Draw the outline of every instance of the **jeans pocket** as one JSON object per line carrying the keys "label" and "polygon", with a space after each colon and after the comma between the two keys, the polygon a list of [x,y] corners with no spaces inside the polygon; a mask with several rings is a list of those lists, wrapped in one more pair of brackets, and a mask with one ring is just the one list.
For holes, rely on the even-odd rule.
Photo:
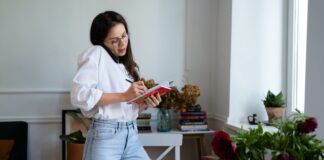
{"label": "jeans pocket", "polygon": [[108,139],[112,138],[115,134],[115,129],[111,128],[101,128],[96,130],[95,139],[102,139],[100,140]]}

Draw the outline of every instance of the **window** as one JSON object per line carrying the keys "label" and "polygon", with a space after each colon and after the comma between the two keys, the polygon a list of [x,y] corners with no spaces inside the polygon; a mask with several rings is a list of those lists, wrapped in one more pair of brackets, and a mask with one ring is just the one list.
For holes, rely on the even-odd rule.
{"label": "window", "polygon": [[289,45],[288,52],[288,83],[287,90],[288,88],[287,95],[287,106],[289,107],[290,111],[294,111],[296,109],[301,110],[299,111],[304,112],[305,102],[305,84],[306,62],[306,53],[307,31],[307,20],[308,0],[290,0],[289,3],[289,26],[288,24],[289,29],[288,40]]}

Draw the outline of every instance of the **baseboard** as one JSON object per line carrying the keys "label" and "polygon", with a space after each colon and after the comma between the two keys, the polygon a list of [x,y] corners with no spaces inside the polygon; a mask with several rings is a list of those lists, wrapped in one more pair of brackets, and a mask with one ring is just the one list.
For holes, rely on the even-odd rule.
{"label": "baseboard", "polygon": [[36,89],[32,88],[18,89],[12,88],[8,89],[0,88],[0,94],[69,94],[70,92],[70,90],[66,88],[57,89],[51,88],[44,88]]}
{"label": "baseboard", "polygon": [[0,121],[24,121],[28,123],[35,124],[52,124],[61,123],[62,121],[60,116],[1,116],[0,119]]}
{"label": "baseboard", "polygon": [[227,118],[229,117],[223,116],[225,115],[213,114],[208,114],[207,116],[212,119],[225,123],[227,122]]}

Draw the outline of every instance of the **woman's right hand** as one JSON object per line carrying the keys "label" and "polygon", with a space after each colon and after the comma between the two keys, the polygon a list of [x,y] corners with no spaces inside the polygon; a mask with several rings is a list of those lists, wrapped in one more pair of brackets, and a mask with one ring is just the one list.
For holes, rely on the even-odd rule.
{"label": "woman's right hand", "polygon": [[145,93],[146,89],[146,88],[143,81],[135,81],[137,82],[133,82],[126,92],[124,93],[126,101],[130,100],[136,97]]}

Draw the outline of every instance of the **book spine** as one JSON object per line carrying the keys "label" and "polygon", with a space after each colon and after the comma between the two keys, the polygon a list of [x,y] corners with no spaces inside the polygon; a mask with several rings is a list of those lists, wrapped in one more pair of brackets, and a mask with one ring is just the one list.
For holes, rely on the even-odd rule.
{"label": "book spine", "polygon": [[198,131],[209,131],[208,127],[207,129],[179,129],[184,132]]}
{"label": "book spine", "polygon": [[208,130],[208,125],[179,125],[179,129],[182,131],[208,131],[209,129]]}
{"label": "book spine", "polygon": [[203,121],[199,122],[179,122],[181,126],[182,125],[207,125],[207,122]]}
{"label": "book spine", "polygon": [[209,127],[206,125],[180,125],[180,128],[183,129],[206,129]]}
{"label": "book spine", "polygon": [[207,119],[180,119],[180,123],[187,122],[203,122],[207,123]]}
{"label": "book spine", "polygon": [[182,111],[181,116],[206,116],[206,112],[202,111],[198,112],[183,112]]}
{"label": "book spine", "polygon": [[205,119],[208,117],[204,116],[181,116],[181,119],[186,120],[199,119]]}

